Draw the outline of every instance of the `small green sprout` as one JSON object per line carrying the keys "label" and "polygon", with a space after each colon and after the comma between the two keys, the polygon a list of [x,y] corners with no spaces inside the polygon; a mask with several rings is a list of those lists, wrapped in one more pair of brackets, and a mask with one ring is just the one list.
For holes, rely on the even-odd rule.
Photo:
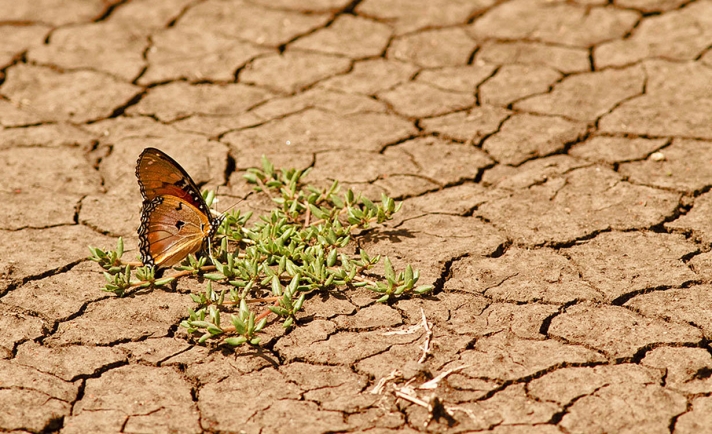
{"label": "small green sprout", "polygon": [[112,275],[122,272],[123,268],[121,258],[124,252],[124,245],[122,237],[119,237],[116,250],[105,251],[91,246],[89,248],[91,255],[89,259],[98,263],[106,270],[106,272]]}

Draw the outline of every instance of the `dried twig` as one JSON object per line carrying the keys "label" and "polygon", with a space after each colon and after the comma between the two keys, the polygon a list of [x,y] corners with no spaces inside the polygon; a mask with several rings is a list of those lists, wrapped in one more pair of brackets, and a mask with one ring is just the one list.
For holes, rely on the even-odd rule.
{"label": "dried twig", "polygon": [[421,308],[422,321],[403,330],[396,330],[383,333],[384,336],[412,334],[418,332],[421,328],[425,330],[426,337],[422,347],[423,353],[418,361],[421,365],[426,359],[431,350],[431,346],[430,345],[433,333],[432,330],[432,325],[428,323],[428,322],[423,309]]}
{"label": "dried twig", "polygon": [[388,382],[393,380],[402,376],[402,374],[398,369],[394,370],[386,377],[381,378],[378,383],[374,387],[370,393],[373,394],[381,394],[385,386]]}
{"label": "dried twig", "polygon": [[397,335],[401,335],[412,334],[418,331],[422,328],[422,323],[418,323],[403,330],[396,330],[383,333],[383,336]]}
{"label": "dried twig", "polygon": [[418,389],[429,390],[436,389],[440,381],[448,376],[453,373],[461,370],[472,365],[464,365],[459,367],[451,369],[442,373],[425,383],[419,386]]}
{"label": "dried twig", "polygon": [[396,397],[403,399],[427,409],[429,414],[428,420],[423,424],[426,428],[433,419],[446,418],[449,424],[451,424],[455,422],[454,416],[449,407],[444,406],[438,397],[433,393],[429,396],[428,401],[426,401],[417,396],[415,390],[408,385],[401,388],[395,388],[394,393]]}
{"label": "dried twig", "polygon": [[433,334],[431,326],[429,325],[423,309],[421,308],[422,321],[422,325],[426,332],[426,338],[422,347],[423,351],[422,355],[418,361],[419,364],[422,364],[426,359],[431,350],[430,345],[431,339]]}
{"label": "dried twig", "polygon": [[303,227],[309,227],[310,223],[311,213],[311,209],[307,204],[305,212],[304,222]]}
{"label": "dried twig", "polygon": [[268,196],[270,200],[274,201],[274,197],[266,186],[259,177],[255,177],[256,182],[261,189],[263,193],[264,193]]}
{"label": "dried twig", "polygon": [[415,396],[402,391],[403,390],[397,390],[394,392],[396,396],[411,402],[415,404],[423,407],[427,409],[429,408],[429,404],[426,402]]}

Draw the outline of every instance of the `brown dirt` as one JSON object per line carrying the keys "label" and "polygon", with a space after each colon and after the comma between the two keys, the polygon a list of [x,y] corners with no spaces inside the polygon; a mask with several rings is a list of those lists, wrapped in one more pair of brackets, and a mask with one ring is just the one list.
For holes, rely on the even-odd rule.
{"label": "brown dirt", "polygon": [[[712,50],[712,1],[658,0],[473,0],[355,0],[134,0],[34,1],[0,0],[0,391],[0,432],[201,432],[292,433],[296,432],[693,433],[712,432],[712,219]],[[99,290],[104,280],[97,266],[86,260],[88,244],[112,249],[118,236],[126,237],[129,257],[135,254],[140,194],[133,173],[137,154],[148,145],[161,148],[179,160],[200,184],[219,189],[225,207],[249,193],[240,176],[265,153],[278,166],[312,167],[311,182],[324,183],[334,179],[377,198],[382,190],[405,202],[398,218],[361,241],[371,252],[391,255],[396,266],[413,262],[436,289],[433,296],[406,298],[385,307],[364,291],[313,295],[292,332],[271,325],[263,348],[227,351],[194,345],[178,325],[192,303],[186,294],[202,285],[183,281],[172,291],[155,290],[120,299]],[[270,203],[253,196],[238,207],[265,211]],[[421,309],[431,326],[430,353],[421,361],[426,338]],[[451,370],[430,389],[417,389],[427,381]]]}

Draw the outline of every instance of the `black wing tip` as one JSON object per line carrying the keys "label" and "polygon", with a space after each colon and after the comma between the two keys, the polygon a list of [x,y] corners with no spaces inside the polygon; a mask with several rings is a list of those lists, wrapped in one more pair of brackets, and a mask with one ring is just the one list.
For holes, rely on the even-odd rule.
{"label": "black wing tip", "polygon": [[143,149],[143,150],[139,155],[138,159],[137,160],[137,169],[143,157],[148,153],[157,153],[165,155],[166,154],[162,151],[156,148],[152,147],[148,147]]}
{"label": "black wing tip", "polygon": [[162,154],[166,154],[164,152],[157,148],[153,147],[145,147],[141,154],[142,155],[149,152],[157,152]]}

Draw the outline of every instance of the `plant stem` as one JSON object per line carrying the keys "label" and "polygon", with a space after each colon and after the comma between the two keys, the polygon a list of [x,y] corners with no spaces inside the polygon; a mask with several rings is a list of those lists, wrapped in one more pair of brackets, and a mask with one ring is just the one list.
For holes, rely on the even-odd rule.
{"label": "plant stem", "polygon": [[262,181],[259,176],[257,176],[255,177],[256,181],[262,190],[270,199],[270,200],[274,201],[274,198],[269,190]]}

